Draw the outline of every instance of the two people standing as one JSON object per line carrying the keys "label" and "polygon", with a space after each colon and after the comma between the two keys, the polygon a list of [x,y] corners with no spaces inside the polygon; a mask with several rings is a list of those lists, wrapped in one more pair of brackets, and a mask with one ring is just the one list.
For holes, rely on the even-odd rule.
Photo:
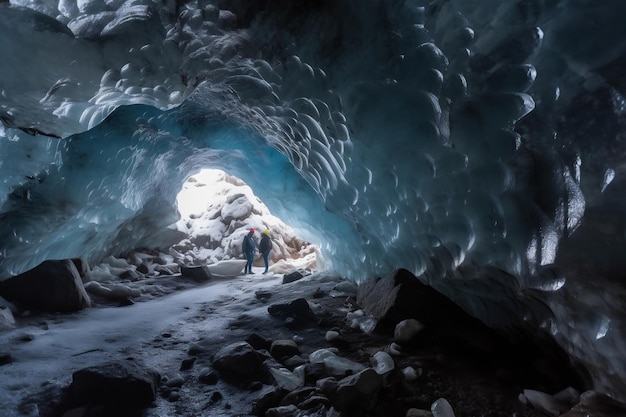
{"label": "two people standing", "polygon": [[[252,274],[252,268],[254,257],[254,253],[257,246],[256,240],[254,238],[255,231],[252,227],[244,238],[242,245],[242,251],[247,260],[244,273],[248,274]],[[270,232],[266,229],[263,233],[263,235],[259,244],[259,251],[263,257],[265,268],[264,274],[268,272],[269,262],[269,255],[273,245],[271,240],[269,237]]]}

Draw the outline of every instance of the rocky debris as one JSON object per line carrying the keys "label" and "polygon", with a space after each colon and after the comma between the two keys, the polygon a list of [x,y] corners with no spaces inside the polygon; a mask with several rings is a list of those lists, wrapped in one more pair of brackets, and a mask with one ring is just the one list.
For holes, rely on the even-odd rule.
{"label": "rocky debris", "polygon": [[237,386],[244,387],[255,381],[266,381],[270,380],[267,367],[264,363],[264,359],[248,342],[237,342],[226,346],[217,352],[213,360],[213,366],[220,374],[225,381]]}
{"label": "rocky debris", "polygon": [[160,379],[159,373],[135,361],[127,360],[125,361],[111,361],[95,366],[81,369],[73,373],[71,385],[65,387],[55,384],[46,384],[39,392],[23,399],[20,409],[23,413],[35,407],[40,417],[84,417],[106,417],[114,415],[133,417],[141,417],[145,411],[156,399],[156,392]]}
{"label": "rocky debris", "polygon": [[192,280],[201,282],[210,280],[213,277],[209,269],[205,264],[200,266],[181,266],[181,275],[184,277],[192,279]]}
{"label": "rocky debris", "polygon": [[297,281],[301,279],[305,276],[301,271],[293,271],[293,272],[286,274],[284,274],[283,279],[283,284],[289,283]]}
{"label": "rocky debris", "polygon": [[284,358],[290,358],[300,354],[299,348],[295,342],[291,340],[276,340],[271,343],[270,349],[270,353],[272,357],[281,362]]}
{"label": "rocky debris", "polygon": [[420,322],[414,319],[407,319],[403,320],[396,325],[394,332],[394,341],[400,343],[404,343],[411,342],[419,333],[424,327]]}
{"label": "rocky debris", "polygon": [[16,327],[15,326],[15,320],[13,315],[11,311],[8,307],[4,306],[0,306],[0,330],[4,330],[12,328]]}
{"label": "rocky debris", "polygon": [[[165,365],[173,376],[161,378],[157,401],[168,404],[173,415],[252,415],[262,417],[310,416],[329,417],[467,417],[481,415],[488,417],[510,416],[545,417],[551,408],[540,405],[539,397],[563,404],[566,417],[581,417],[605,406],[608,415],[621,415],[617,406],[586,393],[581,397],[575,389],[567,389],[554,395],[535,394],[541,381],[526,386],[527,374],[522,382],[514,367],[504,368],[482,363],[477,366],[472,352],[462,355],[444,339],[424,337],[416,319],[407,319],[385,333],[363,331],[360,326],[353,326],[354,317],[367,318],[353,299],[332,296],[328,286],[306,280],[298,283],[301,293],[316,299],[312,303],[303,297],[268,307],[267,319],[239,320],[240,325],[232,328],[231,338],[215,339],[208,325],[206,335],[199,334],[197,340],[184,345],[176,340],[176,331],[162,333],[168,350],[178,348],[180,356]],[[65,402],[66,416],[103,416],[103,407]],[[338,334],[343,342],[339,345],[324,336],[330,332]],[[264,308],[252,291],[248,294],[253,305]],[[273,298],[285,300],[285,294],[273,291]],[[274,318],[282,319],[286,325],[276,327]],[[293,325],[297,320],[299,324],[295,332]],[[378,297],[387,298],[381,291]],[[522,371],[534,372],[531,367]]]}
{"label": "rocky debris", "polygon": [[20,308],[51,312],[71,312],[80,310],[91,306],[91,301],[83,285],[80,274],[72,260],[67,259],[63,260],[47,260],[30,270],[18,275],[0,282],[0,296],[19,305]]}
{"label": "rocky debris", "polygon": [[312,310],[307,300],[303,298],[299,298],[289,303],[283,304],[275,304],[268,307],[268,313],[274,317],[282,319],[285,321],[285,325],[291,328],[296,328],[307,325],[318,320],[315,314]]}
{"label": "rocky debris", "polygon": [[370,279],[358,286],[357,293],[357,302],[367,314],[375,317],[378,321],[377,331],[387,332],[391,329],[395,329],[397,324],[406,319],[415,319],[424,325],[425,331],[435,332],[437,337],[445,340],[449,343],[460,345],[465,349],[471,349],[488,357],[509,349],[509,344],[495,331],[491,329],[482,322],[466,313],[463,309],[432,287],[423,283],[410,272],[404,269],[398,269],[387,276]]}

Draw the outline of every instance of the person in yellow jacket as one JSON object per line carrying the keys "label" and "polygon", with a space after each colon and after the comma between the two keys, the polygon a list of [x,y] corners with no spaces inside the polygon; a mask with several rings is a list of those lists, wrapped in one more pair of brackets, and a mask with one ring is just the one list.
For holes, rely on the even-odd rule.
{"label": "person in yellow jacket", "polygon": [[262,237],[259,244],[259,251],[263,258],[265,266],[265,271],[262,273],[264,274],[268,273],[269,261],[269,255],[271,250],[273,246],[272,242],[269,236],[270,235],[270,231],[266,229],[263,233]]}

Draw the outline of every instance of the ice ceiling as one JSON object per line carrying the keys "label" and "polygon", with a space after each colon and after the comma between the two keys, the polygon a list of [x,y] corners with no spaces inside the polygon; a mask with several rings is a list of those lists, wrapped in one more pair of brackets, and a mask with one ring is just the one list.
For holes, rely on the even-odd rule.
{"label": "ice ceiling", "polygon": [[246,181],[273,212],[317,243],[334,270],[356,281],[400,267],[407,268],[491,325],[506,329],[518,322],[550,333],[578,363],[588,367],[595,389],[626,401],[626,325],[624,303],[625,238],[624,160],[624,103],[626,55],[626,3],[621,0],[380,0],[362,1],[340,0],[161,0],[12,0],[0,6],[0,276],[19,273],[46,259],[84,256],[93,262],[135,247],[167,244],[163,229],[176,221],[175,197],[186,178],[203,168],[220,168]]}

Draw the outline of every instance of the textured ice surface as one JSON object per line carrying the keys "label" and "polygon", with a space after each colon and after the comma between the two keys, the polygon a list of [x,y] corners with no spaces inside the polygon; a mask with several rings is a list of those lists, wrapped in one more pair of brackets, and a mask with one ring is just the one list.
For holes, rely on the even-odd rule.
{"label": "textured ice surface", "polygon": [[168,246],[164,228],[178,220],[174,197],[186,179],[203,168],[220,168],[244,180],[275,214],[321,248],[330,268],[356,281],[400,267],[407,268],[491,325],[507,329],[517,323],[550,333],[577,361],[589,367],[594,389],[626,399],[624,291],[623,279],[625,239],[623,158],[625,33],[621,18],[626,12],[625,2],[483,0],[347,1],[304,2],[296,8],[289,2],[149,1],[21,1],[0,7],[0,120],[0,217],[1,276],[20,272],[50,258],[85,256],[93,262],[138,246]]}

